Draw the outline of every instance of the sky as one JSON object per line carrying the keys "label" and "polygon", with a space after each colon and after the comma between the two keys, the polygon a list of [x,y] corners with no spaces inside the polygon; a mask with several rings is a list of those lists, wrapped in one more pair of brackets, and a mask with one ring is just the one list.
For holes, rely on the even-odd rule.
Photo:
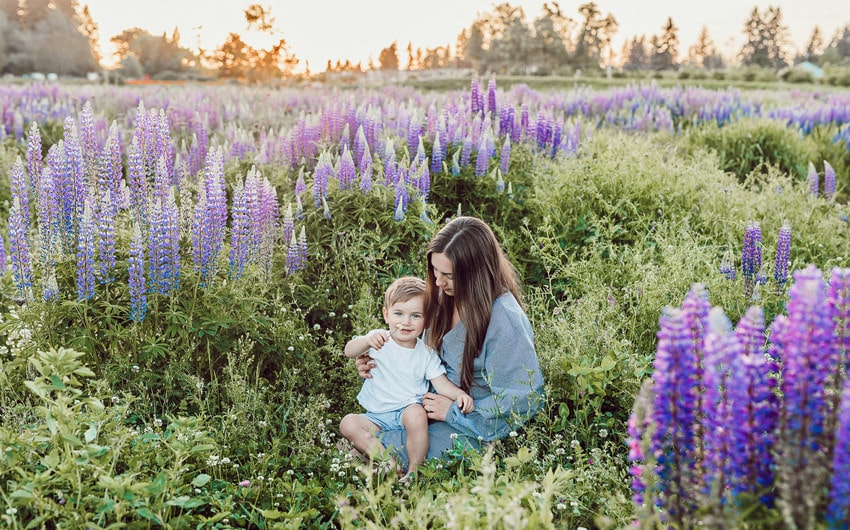
{"label": "sky", "polygon": [[[214,0],[80,0],[80,5],[88,5],[93,19],[98,24],[104,62],[108,64],[115,47],[108,40],[126,29],[139,27],[155,35],[165,32],[170,36],[175,27],[180,31],[182,45],[191,49],[214,49],[222,44],[230,32],[237,32],[253,47],[266,48],[273,42],[268,38],[247,30],[243,12],[250,3],[258,3],[269,9],[289,49],[300,61],[297,71],[303,71],[308,61],[312,72],[324,71],[327,61],[345,60],[366,65],[371,57],[377,64],[380,50],[397,41],[401,65],[407,64],[405,50],[409,41],[415,49],[451,45],[453,50],[459,32],[470,26],[478,15],[493,11],[498,2],[483,0],[265,0],[258,1]],[[719,52],[726,57],[736,53],[743,43],[742,28],[754,7],[762,11],[771,6],[781,7],[784,22],[796,47],[804,47],[817,24],[828,42],[837,30],[850,23],[850,8],[847,0],[711,0],[707,2],[658,0],[595,0],[602,15],[612,14],[620,25],[612,45],[618,55],[624,42],[636,36],[660,34],[668,15],[679,29],[680,50],[684,51],[695,42],[702,27],[706,27]],[[522,7],[528,21],[539,17],[544,0],[512,0],[510,5]],[[560,0],[562,13],[579,20],[578,6],[587,2]]]}

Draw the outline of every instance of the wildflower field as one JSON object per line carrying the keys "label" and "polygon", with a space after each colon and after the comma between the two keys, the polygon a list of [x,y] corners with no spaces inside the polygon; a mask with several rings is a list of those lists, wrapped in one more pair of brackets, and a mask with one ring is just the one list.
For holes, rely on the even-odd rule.
{"label": "wildflower field", "polygon": [[[721,90],[636,84],[597,90],[575,85],[537,91],[524,84],[471,79],[461,91],[419,91],[403,86],[282,88],[196,85],[127,87],[49,84],[0,85],[0,264],[0,519],[6,528],[667,528],[847,528],[850,523],[850,296],[850,93],[825,90]],[[532,421],[480,454],[458,449],[442,461],[428,461],[412,484],[349,458],[337,430],[340,417],[356,410],[360,380],[341,348],[352,335],[380,326],[381,292],[401,274],[425,274],[424,247],[445,220],[459,214],[478,216],[491,224],[520,275],[546,384],[546,407]]]}

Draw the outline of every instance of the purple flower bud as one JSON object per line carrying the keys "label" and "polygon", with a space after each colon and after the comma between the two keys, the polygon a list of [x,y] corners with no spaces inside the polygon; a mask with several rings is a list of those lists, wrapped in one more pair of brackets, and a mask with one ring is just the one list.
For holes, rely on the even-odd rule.
{"label": "purple flower bud", "polygon": [[790,253],[791,231],[790,224],[786,219],[783,223],[778,236],[774,270],[774,278],[778,286],[783,287],[787,281],[790,264]]}
{"label": "purple flower bud", "polygon": [[836,190],[836,177],[835,172],[831,165],[826,161],[824,161],[824,195],[827,199],[831,199],[834,195]]}
{"label": "purple flower bud", "polygon": [[813,163],[809,162],[808,167],[808,172],[807,177],[809,188],[810,194],[816,197],[818,195],[819,183],[819,176],[817,171]]}

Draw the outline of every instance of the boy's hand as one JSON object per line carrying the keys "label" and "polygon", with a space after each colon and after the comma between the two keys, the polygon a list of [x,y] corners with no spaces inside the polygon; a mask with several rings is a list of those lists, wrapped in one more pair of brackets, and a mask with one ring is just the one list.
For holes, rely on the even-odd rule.
{"label": "boy's hand", "polygon": [[474,400],[468,394],[464,393],[459,395],[456,401],[457,406],[459,407],[462,413],[466,414],[474,410]]}
{"label": "boy's hand", "polygon": [[382,348],[388,341],[388,331],[381,329],[377,329],[370,332],[367,337],[367,343],[372,349],[378,350]]}

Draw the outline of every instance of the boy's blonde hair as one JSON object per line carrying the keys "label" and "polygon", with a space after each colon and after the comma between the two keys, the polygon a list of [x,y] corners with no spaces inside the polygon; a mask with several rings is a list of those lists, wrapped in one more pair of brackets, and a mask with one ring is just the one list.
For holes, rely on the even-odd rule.
{"label": "boy's blonde hair", "polygon": [[384,304],[385,308],[389,308],[394,304],[398,302],[405,302],[417,296],[424,296],[426,287],[425,281],[419,278],[411,276],[403,276],[395,280],[385,291],[385,300]]}

